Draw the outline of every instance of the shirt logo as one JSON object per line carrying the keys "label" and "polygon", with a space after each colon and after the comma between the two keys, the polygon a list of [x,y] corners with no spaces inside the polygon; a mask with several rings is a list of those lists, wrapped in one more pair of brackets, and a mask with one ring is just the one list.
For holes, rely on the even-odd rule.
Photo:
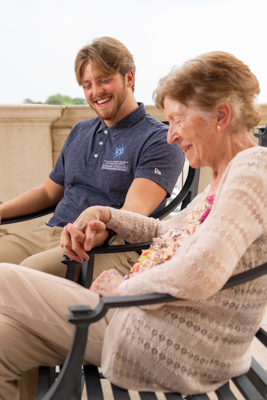
{"label": "shirt logo", "polygon": [[101,168],[104,169],[108,170],[119,171],[128,172],[129,168],[129,163],[130,162],[121,160],[122,161],[114,160],[104,160],[103,164]]}
{"label": "shirt logo", "polygon": [[116,147],[116,149],[113,153],[113,160],[120,160],[120,158],[124,153],[125,155],[125,152],[126,146],[124,146],[123,143],[120,147]]}
{"label": "shirt logo", "polygon": [[155,168],[154,171],[155,174],[161,175],[161,171],[160,173],[159,169]]}

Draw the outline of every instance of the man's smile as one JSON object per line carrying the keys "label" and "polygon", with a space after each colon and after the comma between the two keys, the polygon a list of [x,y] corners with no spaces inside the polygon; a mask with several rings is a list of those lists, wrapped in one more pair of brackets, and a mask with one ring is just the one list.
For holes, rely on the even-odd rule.
{"label": "man's smile", "polygon": [[109,97],[107,97],[103,99],[97,100],[96,101],[97,104],[100,105],[107,103],[111,98],[111,96]]}

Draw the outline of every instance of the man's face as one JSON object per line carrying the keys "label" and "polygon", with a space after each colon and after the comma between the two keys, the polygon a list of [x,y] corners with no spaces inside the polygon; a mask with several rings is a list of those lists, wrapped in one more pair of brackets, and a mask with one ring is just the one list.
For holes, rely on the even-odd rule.
{"label": "man's face", "polygon": [[124,102],[125,104],[128,94],[128,90],[126,83],[126,77],[124,78],[118,73],[115,75],[107,76],[96,69],[92,69],[90,64],[87,64],[83,72],[82,81],[82,85],[87,102],[96,112],[101,119],[105,121],[108,126],[111,126],[117,123],[121,118],[121,114],[123,114]]}

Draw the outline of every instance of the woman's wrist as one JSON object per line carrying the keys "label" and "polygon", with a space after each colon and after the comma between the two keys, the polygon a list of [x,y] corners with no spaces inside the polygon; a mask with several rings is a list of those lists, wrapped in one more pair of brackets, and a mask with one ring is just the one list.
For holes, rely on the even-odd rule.
{"label": "woman's wrist", "polygon": [[111,212],[109,208],[110,207],[102,207],[101,210],[101,214],[100,219],[103,223],[107,224],[110,221],[111,217]]}

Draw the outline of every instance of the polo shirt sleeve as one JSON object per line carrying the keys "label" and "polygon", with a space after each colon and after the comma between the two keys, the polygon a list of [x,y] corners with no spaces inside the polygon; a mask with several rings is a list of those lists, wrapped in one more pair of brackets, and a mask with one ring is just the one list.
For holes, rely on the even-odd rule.
{"label": "polo shirt sleeve", "polygon": [[65,186],[65,155],[69,145],[71,141],[75,138],[77,129],[76,128],[78,124],[71,130],[71,131],[62,149],[55,166],[51,172],[49,176],[49,178],[55,182],[56,183],[62,186]]}
{"label": "polo shirt sleeve", "polygon": [[184,154],[179,148],[178,144],[170,145],[167,142],[167,130],[163,125],[163,129],[157,131],[152,135],[149,138],[146,142],[143,147],[135,173],[135,178],[146,178],[155,182],[164,188],[168,193],[166,197],[170,196],[184,165]]}
{"label": "polo shirt sleeve", "polygon": [[53,170],[51,172],[49,176],[50,179],[56,183],[62,186],[65,186],[65,182],[64,165],[64,148],[66,144],[65,144],[59,156],[55,166]]}

